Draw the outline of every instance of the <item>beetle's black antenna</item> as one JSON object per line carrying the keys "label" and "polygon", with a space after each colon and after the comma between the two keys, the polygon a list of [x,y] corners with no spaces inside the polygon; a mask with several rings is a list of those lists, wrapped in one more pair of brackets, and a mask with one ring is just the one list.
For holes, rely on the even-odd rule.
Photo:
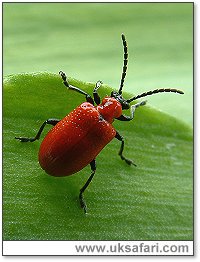
{"label": "beetle's black antenna", "polygon": [[151,91],[145,92],[139,95],[133,97],[133,98],[127,100],[125,101],[129,103],[132,102],[132,101],[137,99],[139,98],[155,94],[165,92],[171,92],[180,94],[184,94],[184,92],[180,90],[176,89],[168,88],[163,88],[161,89],[156,89]]}
{"label": "beetle's black antenna", "polygon": [[122,39],[124,50],[124,62],[122,72],[122,74],[120,86],[118,93],[121,94],[122,94],[122,90],[124,83],[124,82],[126,75],[128,60],[128,55],[127,44],[124,34],[122,34]]}

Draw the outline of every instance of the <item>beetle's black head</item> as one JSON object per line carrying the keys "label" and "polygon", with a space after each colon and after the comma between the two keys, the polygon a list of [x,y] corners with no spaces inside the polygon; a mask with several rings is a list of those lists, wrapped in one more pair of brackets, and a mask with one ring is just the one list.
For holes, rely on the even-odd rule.
{"label": "beetle's black head", "polygon": [[128,52],[127,43],[124,34],[122,34],[122,39],[124,51],[124,61],[123,66],[121,79],[120,86],[118,92],[116,91],[112,91],[111,93],[111,97],[113,97],[122,104],[122,109],[129,109],[130,107],[130,103],[135,100],[139,98],[147,96],[158,93],[165,92],[173,92],[175,93],[184,94],[184,92],[180,90],[171,88],[165,88],[157,89],[143,93],[126,100],[122,96],[122,90],[124,85],[124,81],[126,76],[128,60]]}
{"label": "beetle's black head", "polygon": [[118,94],[120,93],[116,91],[112,91],[111,93],[111,97],[114,97],[117,101],[121,103],[122,109],[122,110],[127,109],[131,108],[130,107],[129,103],[123,98],[121,94]]}

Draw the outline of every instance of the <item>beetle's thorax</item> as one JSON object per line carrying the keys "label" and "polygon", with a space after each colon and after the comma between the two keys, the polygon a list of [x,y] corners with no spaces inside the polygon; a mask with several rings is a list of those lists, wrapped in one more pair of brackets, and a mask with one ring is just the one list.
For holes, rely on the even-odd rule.
{"label": "beetle's thorax", "polygon": [[114,120],[114,118],[117,118],[122,115],[122,107],[120,103],[115,98],[111,97],[105,97],[102,101],[102,103],[96,107],[98,111],[107,122],[112,123]]}

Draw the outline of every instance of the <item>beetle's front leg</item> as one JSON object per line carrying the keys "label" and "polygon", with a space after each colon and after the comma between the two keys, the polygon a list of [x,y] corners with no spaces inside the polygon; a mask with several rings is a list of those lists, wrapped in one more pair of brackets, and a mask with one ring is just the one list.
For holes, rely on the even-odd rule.
{"label": "beetle's front leg", "polygon": [[132,165],[131,164],[135,166],[137,165],[133,163],[133,161],[128,159],[124,157],[123,153],[124,147],[124,140],[123,136],[121,136],[116,130],[116,133],[115,138],[117,138],[120,142],[121,140],[121,146],[119,152],[120,153],[118,153],[122,160],[124,160],[128,165]]}
{"label": "beetle's front leg", "polygon": [[86,189],[92,180],[95,174],[96,170],[96,163],[95,158],[90,164],[92,172],[90,176],[84,185],[80,190],[79,199],[81,208],[83,208],[84,212],[87,213],[87,206],[85,201],[83,197],[83,194]]}
{"label": "beetle's front leg", "polygon": [[121,116],[117,118],[117,120],[124,121],[130,121],[134,118],[134,114],[137,107],[138,108],[140,106],[141,106],[145,105],[147,101],[142,101],[140,102],[139,102],[135,104],[130,107],[130,114],[131,114],[130,116],[122,115]]}
{"label": "beetle's front leg", "polygon": [[97,91],[101,86],[103,83],[103,82],[99,80],[98,82],[97,80],[95,87],[93,91],[93,94],[94,100],[97,105],[99,105],[101,101],[100,100],[100,96],[99,96]]}
{"label": "beetle's front leg", "polygon": [[60,120],[56,119],[46,119],[48,120],[44,121],[35,137],[30,138],[26,137],[15,137],[15,139],[17,139],[21,141],[22,142],[34,142],[34,141],[39,139],[41,134],[43,130],[47,123],[48,124],[55,126]]}
{"label": "beetle's front leg", "polygon": [[92,98],[89,94],[77,87],[70,85],[68,81],[67,82],[67,77],[65,73],[63,71],[59,71],[60,76],[62,77],[63,83],[64,85],[70,89],[75,91],[81,94],[85,95],[86,99],[86,101],[94,105],[94,102]]}

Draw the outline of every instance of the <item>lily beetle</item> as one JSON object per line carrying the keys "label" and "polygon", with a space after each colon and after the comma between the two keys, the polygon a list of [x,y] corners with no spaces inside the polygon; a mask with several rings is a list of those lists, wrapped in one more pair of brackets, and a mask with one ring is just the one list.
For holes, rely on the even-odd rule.
{"label": "lily beetle", "polygon": [[[124,59],[120,86],[118,91],[112,91],[110,96],[107,96],[101,100],[97,90],[102,86],[102,81],[97,81],[93,91],[93,98],[87,93],[77,87],[71,85],[68,81],[66,74],[62,71],[59,72],[64,85],[69,89],[79,93],[85,96],[87,102],[84,102],[61,120],[52,118],[46,120],[41,126],[36,136],[32,138],[22,137],[14,137],[22,142],[33,142],[39,139],[44,127],[48,124],[54,126],[45,137],[41,144],[39,152],[39,162],[41,166],[46,172],[47,174],[58,177],[71,175],[81,170],[86,166],[90,164],[91,169],[91,173],[88,179],[84,185],[80,190],[79,197],[81,207],[87,214],[87,207],[83,195],[84,192],[94,177],[96,170],[96,163],[95,159],[102,149],[114,138],[115,138],[121,142],[119,153],[120,158],[128,165],[136,165],[130,160],[125,157],[123,153],[124,149],[124,137],[118,133],[112,125],[114,119],[121,121],[131,121],[134,117],[135,110],[141,106],[145,105],[146,101],[139,102],[133,105],[130,105],[131,102],[139,98],[163,92],[171,92],[180,94],[184,94],[181,90],[168,88],[158,89],[146,92],[128,99],[124,99],[122,95],[122,91],[127,70],[128,56],[127,43],[124,34],[122,34],[122,38],[124,53]],[[121,111],[130,109],[130,115],[124,115]]]}

